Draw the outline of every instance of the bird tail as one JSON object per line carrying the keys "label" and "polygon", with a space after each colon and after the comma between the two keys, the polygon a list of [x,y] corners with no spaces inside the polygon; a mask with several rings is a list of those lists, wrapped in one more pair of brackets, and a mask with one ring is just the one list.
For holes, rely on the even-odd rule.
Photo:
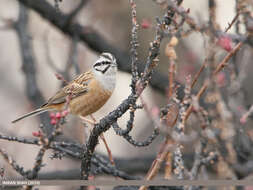
{"label": "bird tail", "polygon": [[50,110],[50,108],[44,107],[37,109],[22,116],[12,121],[12,123],[15,123],[25,118],[32,116],[38,115],[42,113]]}

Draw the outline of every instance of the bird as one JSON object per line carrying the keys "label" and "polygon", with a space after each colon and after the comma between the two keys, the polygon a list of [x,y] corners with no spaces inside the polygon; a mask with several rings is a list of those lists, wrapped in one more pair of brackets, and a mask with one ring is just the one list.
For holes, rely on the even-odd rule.
{"label": "bird", "polygon": [[[86,116],[90,115],[98,110],[105,104],[112,94],[115,88],[116,84],[117,64],[116,59],[111,53],[103,52],[99,57],[90,70],[81,74],[75,78],[65,86],[58,91],[55,95],[48,99],[48,101],[39,108],[20,117],[12,121],[13,124],[23,119],[28,117],[37,115],[47,111],[62,111],[68,102],[68,109],[71,114],[79,116],[82,118]],[[67,100],[70,96],[69,101]]]}

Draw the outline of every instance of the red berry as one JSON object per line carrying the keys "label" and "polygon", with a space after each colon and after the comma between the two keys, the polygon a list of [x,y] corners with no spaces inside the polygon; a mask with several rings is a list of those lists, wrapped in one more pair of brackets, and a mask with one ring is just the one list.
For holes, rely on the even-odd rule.
{"label": "red berry", "polygon": [[53,125],[57,124],[57,120],[53,118],[54,119],[51,119],[50,123]]}
{"label": "red berry", "polygon": [[59,119],[62,117],[61,112],[57,112],[55,116],[58,120]]}
{"label": "red berry", "polygon": [[218,45],[224,49],[229,52],[230,51],[232,50],[232,41],[230,37],[226,36],[221,36],[223,37],[220,37],[218,41]]}
{"label": "red berry", "polygon": [[143,29],[147,29],[151,27],[151,22],[149,20],[145,19],[143,19],[141,25],[141,26]]}
{"label": "red berry", "polygon": [[32,135],[36,137],[40,137],[42,135],[40,131],[35,131],[37,132],[32,132]]}
{"label": "red berry", "polygon": [[63,117],[67,116],[69,112],[68,110],[63,110],[65,111],[61,111],[63,112],[61,113]]}
{"label": "red berry", "polygon": [[55,114],[54,113],[50,113],[50,117],[51,119],[55,118]]}

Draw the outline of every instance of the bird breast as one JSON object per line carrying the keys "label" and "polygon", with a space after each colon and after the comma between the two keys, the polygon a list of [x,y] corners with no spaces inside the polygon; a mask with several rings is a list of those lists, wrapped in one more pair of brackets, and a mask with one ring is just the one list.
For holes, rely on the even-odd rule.
{"label": "bird breast", "polygon": [[69,105],[70,111],[73,114],[77,115],[86,116],[91,114],[95,112],[103,106],[112,94],[112,91],[104,89],[100,82],[98,80],[94,79],[89,82],[87,92],[71,100]]}

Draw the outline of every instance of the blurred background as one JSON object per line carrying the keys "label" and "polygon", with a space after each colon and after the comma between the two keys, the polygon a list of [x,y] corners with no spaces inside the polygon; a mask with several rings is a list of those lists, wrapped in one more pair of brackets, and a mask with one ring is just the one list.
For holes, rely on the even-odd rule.
{"label": "blurred background", "polygon": [[[26,94],[25,77],[22,71],[22,58],[17,33],[11,24],[18,19],[19,9],[19,3],[15,0],[0,0],[0,7],[0,113],[1,117],[0,128],[1,134],[31,138],[34,131],[38,131],[39,125],[39,117],[31,117],[12,125],[11,121],[23,114],[35,109],[34,105],[30,102]],[[33,52],[35,63],[37,85],[45,100],[52,96],[61,86],[62,82],[55,77],[55,73],[63,72],[69,63],[74,60],[78,66],[70,68],[69,81],[77,75],[78,68],[81,72],[87,71],[98,57],[97,53],[80,41],[75,42],[34,11],[29,10],[28,30]],[[130,52],[131,28],[131,13],[129,2],[125,0],[89,0],[73,21],[94,29],[112,45],[125,52]],[[176,48],[178,59],[176,80],[184,85],[186,75],[195,73],[202,63],[207,53],[207,38],[196,32],[181,40]],[[139,32],[140,47],[138,49],[139,59],[144,62],[147,56],[149,44],[153,39],[155,28],[155,18],[164,14],[159,6],[150,0],[137,0],[137,19],[142,26],[146,24],[150,27],[140,27]],[[104,134],[114,157],[119,158],[134,158],[144,156],[155,156],[158,150],[162,137],[157,138],[150,146],[142,148],[135,148],[124,140],[116,135],[114,131],[111,129]],[[117,86],[112,96],[103,108],[93,115],[98,120],[118,106],[130,93],[131,74],[119,71],[117,78]],[[0,139],[0,146],[6,150],[18,163],[27,169],[31,168],[39,148],[35,146],[9,142]],[[81,143],[85,142],[87,132],[79,118],[68,116],[68,122],[62,130],[65,137]],[[225,1],[217,0],[217,22],[223,32],[235,15],[235,1]],[[135,127],[131,133],[135,139],[144,140],[152,133],[153,127],[146,112],[142,110],[137,112]],[[48,151],[44,160],[46,164],[40,172],[60,171],[79,168],[81,162],[64,157],[61,161],[48,158],[52,152]],[[208,1],[187,0],[181,5],[186,9],[190,9],[190,14],[200,25],[208,21]],[[143,98],[148,102],[148,106],[151,110],[155,110],[166,103],[166,94],[149,87],[144,91]],[[167,76],[169,63],[164,51],[166,44],[166,39],[161,46],[160,63],[157,69],[162,75]],[[73,10],[79,4],[79,0],[64,0],[58,3],[60,11],[67,14]],[[6,177],[18,177],[17,173],[11,169],[0,156],[0,167],[5,167]],[[124,128],[129,117],[127,113],[119,121],[120,127]],[[95,150],[106,155],[106,149],[101,142]],[[246,53],[246,62],[252,58],[252,49]],[[251,81],[252,75],[247,75],[243,82],[248,87],[247,81]],[[252,72],[252,64],[247,66],[247,72]],[[220,50],[221,57],[225,55],[227,51]],[[252,92],[252,86],[247,89],[249,96]],[[47,0],[54,7],[55,1]],[[234,33],[235,29],[233,26],[229,33]],[[61,187],[54,187],[54,189],[69,189]],[[75,47],[75,55],[72,54]],[[90,131],[92,126],[88,126]],[[251,102],[252,98],[248,96]]]}

